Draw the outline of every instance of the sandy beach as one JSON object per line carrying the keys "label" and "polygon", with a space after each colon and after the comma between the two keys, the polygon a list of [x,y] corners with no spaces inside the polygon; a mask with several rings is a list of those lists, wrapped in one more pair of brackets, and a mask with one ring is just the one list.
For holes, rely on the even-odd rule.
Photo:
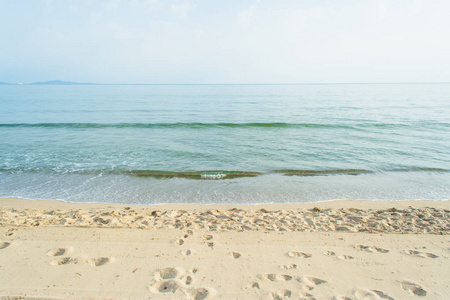
{"label": "sandy beach", "polygon": [[450,0],[315,1],[73,0],[0,0],[0,277],[0,300],[86,299],[237,300],[384,300],[423,299],[450,300]]}
{"label": "sandy beach", "polygon": [[2,198],[0,204],[0,295],[7,298],[98,299],[411,299],[447,299],[450,292],[450,201],[335,201],[309,204],[247,205],[171,205],[139,206],[67,203],[56,201],[28,200]]}

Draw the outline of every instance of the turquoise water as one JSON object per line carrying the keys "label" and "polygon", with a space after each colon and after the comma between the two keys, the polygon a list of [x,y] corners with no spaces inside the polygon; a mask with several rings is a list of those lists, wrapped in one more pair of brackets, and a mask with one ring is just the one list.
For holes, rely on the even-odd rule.
{"label": "turquoise water", "polygon": [[315,85],[108,85],[86,86],[0,86],[0,196],[61,200],[81,202],[154,203],[238,203],[303,202],[343,199],[419,199],[442,200],[450,197],[450,84],[319,84]]}

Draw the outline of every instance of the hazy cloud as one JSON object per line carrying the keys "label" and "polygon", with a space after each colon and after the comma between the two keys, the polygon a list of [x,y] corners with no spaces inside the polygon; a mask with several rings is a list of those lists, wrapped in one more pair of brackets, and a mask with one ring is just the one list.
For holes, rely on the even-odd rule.
{"label": "hazy cloud", "polygon": [[178,0],[168,1],[146,0],[82,1],[68,0],[0,1],[0,32],[2,36],[0,63],[0,81],[30,81],[55,79],[118,83],[225,83],[238,82],[242,83],[323,82],[367,82],[448,81],[450,77],[450,19],[447,15],[450,8],[450,1],[401,0],[297,1],[236,1]]}

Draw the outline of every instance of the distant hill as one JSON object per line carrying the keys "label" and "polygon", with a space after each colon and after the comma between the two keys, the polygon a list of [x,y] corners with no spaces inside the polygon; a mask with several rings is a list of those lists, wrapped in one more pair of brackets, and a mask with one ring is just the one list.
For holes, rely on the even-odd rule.
{"label": "distant hill", "polygon": [[93,85],[96,83],[83,83],[64,81],[59,80],[56,80],[52,81],[38,82],[30,83],[30,85]]}
{"label": "distant hill", "polygon": [[9,83],[0,82],[0,85],[9,85]]}

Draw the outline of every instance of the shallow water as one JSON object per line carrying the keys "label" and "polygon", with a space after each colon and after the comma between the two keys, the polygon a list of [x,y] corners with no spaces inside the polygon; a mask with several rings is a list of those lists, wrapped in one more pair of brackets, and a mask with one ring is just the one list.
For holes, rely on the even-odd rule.
{"label": "shallow water", "polygon": [[450,84],[323,84],[319,85],[114,85],[80,86],[0,86],[0,196],[91,202],[150,203],[250,203],[319,201],[337,199],[418,199],[441,200],[450,198]]}

